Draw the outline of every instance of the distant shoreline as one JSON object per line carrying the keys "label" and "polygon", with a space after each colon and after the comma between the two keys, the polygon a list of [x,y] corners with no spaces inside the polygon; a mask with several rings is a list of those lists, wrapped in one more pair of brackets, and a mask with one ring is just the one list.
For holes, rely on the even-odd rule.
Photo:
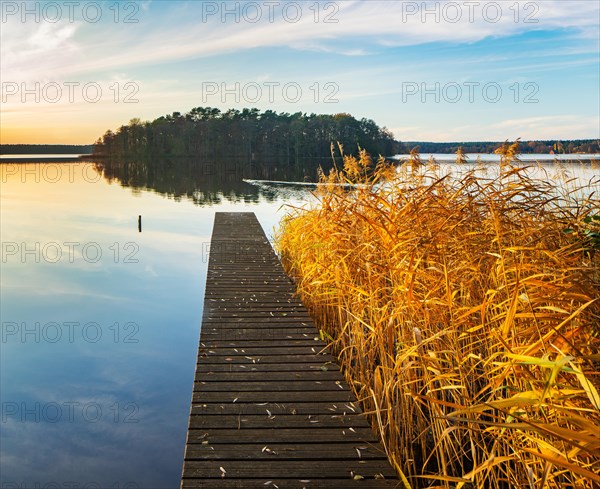
{"label": "distant shoreline", "polygon": [[88,160],[92,158],[93,154],[40,154],[39,156],[34,154],[0,154],[0,164],[15,163],[62,163],[78,163],[82,160]]}
{"label": "distant shoreline", "polygon": [[[106,158],[102,155],[97,155],[91,154],[42,154],[38,155],[32,154],[0,154],[0,164],[13,164],[17,163],[21,164],[34,163],[79,163],[83,161],[100,160]],[[584,154],[586,155],[572,154],[550,155],[534,155],[540,158],[527,158],[528,154],[523,152],[520,164],[548,163],[573,163],[590,165],[600,163],[600,154],[596,155]],[[453,154],[450,153],[441,155],[432,154],[435,163],[449,164],[455,162],[455,158]],[[385,158],[400,165],[410,160],[410,155],[394,155]],[[489,154],[479,154],[483,157],[480,163],[489,164],[499,163],[499,161],[485,159],[485,156],[493,156],[492,152]],[[421,157],[423,164],[427,164],[429,157],[427,153],[422,153]],[[475,164],[479,161],[471,156],[465,164]],[[171,158],[187,158],[182,156],[176,157],[171,155]],[[581,159],[579,156],[585,156]]]}
{"label": "distant shoreline", "polygon": [[93,145],[91,144],[84,145],[76,144],[0,144],[0,157],[3,155],[72,155],[91,154],[93,151]]}

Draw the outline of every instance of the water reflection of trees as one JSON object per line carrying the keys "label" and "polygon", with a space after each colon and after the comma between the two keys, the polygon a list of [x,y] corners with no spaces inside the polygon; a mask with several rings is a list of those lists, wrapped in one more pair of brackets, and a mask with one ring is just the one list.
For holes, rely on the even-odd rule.
{"label": "water reflection of trees", "polygon": [[283,167],[265,163],[249,163],[242,159],[206,160],[195,158],[172,158],[142,159],[103,159],[95,162],[95,168],[109,183],[116,182],[123,186],[136,190],[151,190],[175,199],[188,199],[199,205],[215,205],[225,201],[251,203],[261,200],[272,201],[279,195],[276,190],[264,187],[259,187],[246,183],[243,179],[275,180],[294,181],[315,180],[318,165],[316,161],[307,161],[302,165]]}

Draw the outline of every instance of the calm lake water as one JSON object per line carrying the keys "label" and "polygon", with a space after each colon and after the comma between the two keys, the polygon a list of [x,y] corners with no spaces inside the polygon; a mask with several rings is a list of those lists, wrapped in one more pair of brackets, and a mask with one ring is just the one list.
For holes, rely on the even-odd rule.
{"label": "calm lake water", "polygon": [[[215,211],[254,211],[269,236],[285,211],[285,204],[297,206],[311,200],[309,187],[264,182],[246,183],[233,171],[220,176],[185,163],[145,166],[125,164],[97,169],[91,162],[39,164],[0,164],[2,260],[0,313],[2,324],[0,343],[1,432],[0,455],[1,459],[0,482],[7,488],[179,488],[202,310],[209,242]],[[597,167],[579,165],[568,169],[586,180],[598,175]],[[142,215],[142,233],[138,229],[138,215]]]}
{"label": "calm lake water", "polygon": [[[179,487],[201,319],[209,243],[215,211],[254,211],[268,235],[281,217],[284,203],[300,204],[307,189],[262,189],[233,177],[219,184],[189,181],[185,189],[174,182],[175,176],[150,181],[157,188],[162,184],[171,197],[149,189],[123,187],[116,179],[110,183],[98,174],[91,163],[0,164],[2,241],[0,371],[1,402],[0,479],[4,487],[20,487],[61,487],[160,488]],[[142,215],[142,232],[138,232],[138,215]]]}

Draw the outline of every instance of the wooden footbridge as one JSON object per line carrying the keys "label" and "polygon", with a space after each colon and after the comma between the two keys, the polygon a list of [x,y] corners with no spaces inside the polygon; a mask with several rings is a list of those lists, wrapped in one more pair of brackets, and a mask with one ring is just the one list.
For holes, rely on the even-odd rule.
{"label": "wooden footbridge", "polygon": [[363,488],[400,487],[383,450],[344,379],[334,357],[328,353],[304,306],[295,295],[294,285],[284,272],[280,262],[253,213],[216,213],[212,237],[203,318],[181,485],[182,488]]}

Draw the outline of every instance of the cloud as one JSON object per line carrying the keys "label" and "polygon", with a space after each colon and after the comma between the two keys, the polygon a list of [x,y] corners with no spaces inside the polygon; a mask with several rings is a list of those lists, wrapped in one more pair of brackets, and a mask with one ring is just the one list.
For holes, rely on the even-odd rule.
{"label": "cloud", "polygon": [[[80,52],[80,47],[74,39],[78,26],[64,21],[53,23],[23,23],[10,21],[2,24],[0,39],[0,46],[1,66],[3,74],[3,82],[12,81],[19,82],[44,81],[58,76],[59,78],[71,71],[72,63],[77,60]],[[71,63],[64,63],[65,59],[70,59]]]}
{"label": "cloud", "polygon": [[[16,78],[25,73],[38,78],[52,74],[78,75],[105,70],[125,70],[129,67],[211,56],[259,48],[286,46],[290,49],[336,53],[342,56],[359,56],[392,46],[408,46],[434,42],[471,43],[490,37],[504,37],[532,30],[572,29],[591,39],[598,31],[597,20],[599,8],[596,2],[580,1],[546,1],[539,4],[532,2],[510,6],[505,2],[467,2],[345,1],[331,4],[335,9],[319,3],[319,9],[304,3],[292,2],[302,7],[301,17],[296,21],[284,2],[270,15],[264,4],[258,22],[248,22],[254,17],[237,1],[237,13],[226,16],[223,24],[224,2],[183,2],[167,7],[154,3],[143,3],[138,24],[67,22],[22,24],[10,18],[3,26],[2,41],[2,67],[4,72]],[[220,10],[207,16],[206,3]],[[348,47],[348,40],[360,41],[358,46]]]}
{"label": "cloud", "polygon": [[516,134],[525,139],[534,139],[544,137],[549,139],[572,138],[596,138],[600,137],[600,116],[584,116],[572,114],[573,115],[553,115],[508,119],[491,125],[491,129],[509,130],[511,134]]}
{"label": "cloud", "polygon": [[459,125],[445,124],[441,130],[438,125],[401,126],[390,129],[398,139],[408,141],[492,141],[500,141],[519,137],[524,140],[569,139],[594,138],[599,137],[600,117],[575,115],[563,115],[555,114],[542,116],[505,119],[497,123],[485,124],[465,124]]}

